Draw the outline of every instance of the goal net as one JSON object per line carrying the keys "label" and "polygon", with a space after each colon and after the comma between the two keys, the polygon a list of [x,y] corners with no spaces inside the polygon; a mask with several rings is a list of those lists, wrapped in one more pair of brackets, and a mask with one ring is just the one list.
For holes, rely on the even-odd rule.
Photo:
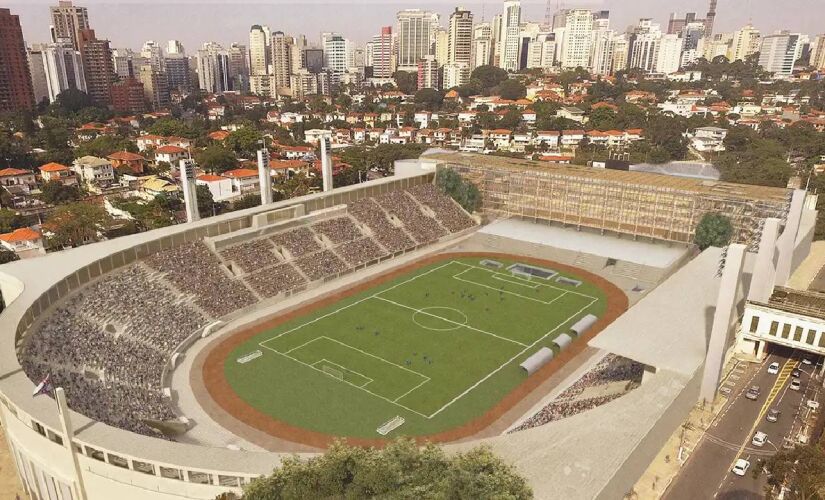
{"label": "goal net", "polygon": [[395,429],[399,427],[405,423],[405,419],[401,416],[397,416],[392,419],[386,422],[376,429],[377,433],[383,436],[385,436]]}
{"label": "goal net", "polygon": [[321,367],[323,372],[337,379],[342,380],[344,379],[344,374],[342,370],[338,369],[326,364]]}

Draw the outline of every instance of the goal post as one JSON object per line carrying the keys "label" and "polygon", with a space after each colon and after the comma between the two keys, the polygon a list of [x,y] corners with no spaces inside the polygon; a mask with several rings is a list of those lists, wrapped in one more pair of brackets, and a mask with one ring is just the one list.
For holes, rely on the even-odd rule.
{"label": "goal post", "polygon": [[327,364],[323,364],[321,367],[322,371],[328,375],[340,380],[344,380],[344,372],[341,370],[333,367]]}

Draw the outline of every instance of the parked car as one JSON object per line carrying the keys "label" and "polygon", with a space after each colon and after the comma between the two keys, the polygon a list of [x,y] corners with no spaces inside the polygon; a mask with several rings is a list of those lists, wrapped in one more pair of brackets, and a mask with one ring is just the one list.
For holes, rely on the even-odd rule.
{"label": "parked car", "polygon": [[778,410],[779,409],[773,408],[768,411],[766,418],[767,422],[777,422],[781,414],[782,413]]}
{"label": "parked car", "polygon": [[733,473],[739,476],[744,476],[747,472],[750,466],[750,462],[744,459],[738,459],[732,469]]}
{"label": "parked car", "polygon": [[803,358],[802,360],[802,364],[809,365],[813,364],[812,361],[808,358]]}
{"label": "parked car", "polygon": [[791,381],[789,389],[790,388],[792,390],[799,391],[801,387],[801,383],[800,379],[796,378],[795,378]]}
{"label": "parked car", "polygon": [[792,372],[791,376],[794,378],[801,378],[801,373],[799,369],[794,369]]}
{"label": "parked car", "polygon": [[766,433],[759,431],[755,433],[752,439],[752,445],[759,447],[762,447],[767,441],[768,437]]}
{"label": "parked car", "polygon": [[769,365],[767,372],[770,374],[778,374],[780,366],[778,362],[774,362]]}
{"label": "parked car", "polygon": [[808,408],[809,408],[815,411],[818,410],[820,403],[817,401],[809,399],[806,404]]}
{"label": "parked car", "polygon": [[760,391],[760,390],[759,386],[751,386],[747,391],[745,395],[746,398],[751,400],[755,400],[759,397]]}

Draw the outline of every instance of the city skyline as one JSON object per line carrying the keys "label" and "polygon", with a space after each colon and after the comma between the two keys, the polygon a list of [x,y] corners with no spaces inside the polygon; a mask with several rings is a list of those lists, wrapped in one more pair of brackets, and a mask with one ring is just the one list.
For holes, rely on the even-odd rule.
{"label": "city skyline", "polygon": [[[319,44],[321,32],[339,32],[361,46],[384,26],[395,25],[396,12],[411,8],[428,9],[440,15],[440,26],[447,27],[450,13],[460,5],[472,11],[476,22],[489,21],[501,11],[501,1],[434,1],[411,3],[344,2],[314,1],[302,3],[284,2],[273,5],[247,1],[222,4],[181,0],[173,4],[161,5],[155,1],[131,2],[90,0],[75,3],[89,8],[90,24],[115,47],[139,49],[145,40],[165,41],[171,39],[180,40],[190,52],[210,40],[226,45],[247,40],[250,27],[255,24],[265,24],[289,34],[305,34],[311,43]],[[769,8],[770,0],[749,0],[738,8],[730,2],[721,2],[717,8],[716,32],[734,31],[750,21],[765,34],[784,29],[811,35],[822,32],[820,20],[825,16],[825,3],[814,0],[794,0],[798,8],[778,12]],[[653,0],[636,0],[632,5],[626,0],[587,0],[579,2],[559,1],[561,7],[611,10],[611,28],[620,32],[643,17],[653,18],[654,22],[665,25],[670,13],[696,12],[699,17],[703,17],[709,4],[703,0],[680,0],[666,3]],[[50,0],[36,0],[32,2],[11,2],[8,7],[20,17],[25,41],[29,44],[48,41],[49,12]],[[544,19],[546,2],[522,1],[522,20],[539,22]],[[121,29],[118,25],[122,19],[131,19],[130,25],[150,25],[152,30]],[[353,6],[330,17],[325,17],[330,3]],[[183,15],[190,20],[182,30],[179,21]],[[802,11],[807,12],[805,16],[797,15]]]}

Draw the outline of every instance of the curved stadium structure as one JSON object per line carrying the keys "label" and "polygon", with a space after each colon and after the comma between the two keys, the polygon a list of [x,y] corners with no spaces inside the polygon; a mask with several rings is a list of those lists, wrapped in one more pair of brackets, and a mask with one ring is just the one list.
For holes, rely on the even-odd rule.
{"label": "curved stadium structure", "polygon": [[[357,444],[379,444],[400,434],[438,441],[455,450],[485,442],[525,474],[538,497],[615,498],[629,490],[699,397],[709,332],[706,315],[720,296],[720,248],[698,253],[687,245],[703,212],[725,210],[733,215],[739,243],[758,247],[760,220],[777,219],[796,228],[787,259],[792,268],[810,241],[813,220],[801,192],[681,180],[653,174],[542,167],[534,163],[437,153],[398,170],[397,176],[78,248],[3,266],[0,283],[8,307],[0,316],[0,416],[23,484],[36,498],[214,498],[274,469],[284,455],[320,453],[333,437],[344,436]],[[450,166],[478,185],[483,195],[483,213],[471,216],[434,187],[434,165]],[[31,396],[44,377],[65,391],[68,412],[61,412],[52,396]],[[661,317],[682,319],[663,330]]]}

